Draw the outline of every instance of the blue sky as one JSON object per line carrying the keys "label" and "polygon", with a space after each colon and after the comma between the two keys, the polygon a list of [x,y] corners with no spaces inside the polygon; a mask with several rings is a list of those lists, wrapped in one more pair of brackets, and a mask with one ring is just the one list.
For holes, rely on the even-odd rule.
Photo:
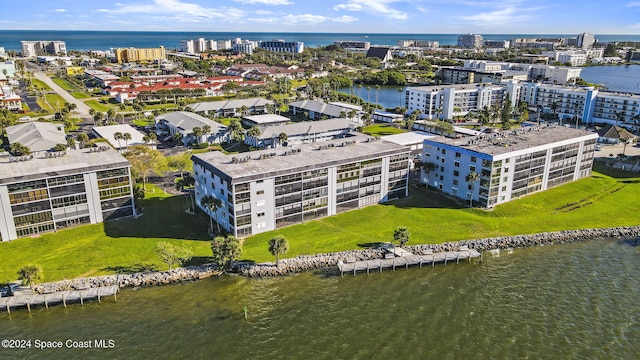
{"label": "blue sky", "polygon": [[315,32],[423,33],[472,33],[569,34],[588,32],[598,34],[640,34],[640,0],[612,1],[592,0],[539,0],[533,1],[511,0],[268,0],[123,0],[119,1],[63,0],[0,0],[0,30],[111,30],[166,31]]}

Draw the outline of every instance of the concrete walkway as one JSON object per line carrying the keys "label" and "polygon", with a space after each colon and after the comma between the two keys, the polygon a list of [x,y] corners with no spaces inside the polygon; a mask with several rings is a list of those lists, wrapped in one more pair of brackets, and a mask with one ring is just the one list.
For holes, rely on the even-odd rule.
{"label": "concrete walkway", "polygon": [[62,97],[66,102],[72,103],[76,105],[76,109],[74,110],[79,116],[85,120],[92,121],[93,119],[89,112],[90,107],[80,100],[75,98],[68,92],[55,83],[52,79],[45,74],[41,72],[34,72],[33,74],[36,79],[42,81],[50,87],[54,91]]}

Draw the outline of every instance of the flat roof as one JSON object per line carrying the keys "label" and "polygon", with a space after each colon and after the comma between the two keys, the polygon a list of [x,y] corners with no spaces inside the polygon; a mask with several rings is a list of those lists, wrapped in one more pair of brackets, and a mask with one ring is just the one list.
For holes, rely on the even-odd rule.
{"label": "flat roof", "polygon": [[7,127],[6,130],[8,139],[10,144],[15,143],[19,143],[27,147],[33,152],[49,150],[58,144],[67,144],[66,136],[64,132],[64,124],[59,124],[34,121]]}
{"label": "flat roof", "polygon": [[585,138],[597,139],[598,135],[592,132],[553,125],[546,126],[534,126],[512,130],[480,135],[458,139],[454,139],[440,136],[427,140],[435,142],[459,147],[480,153],[491,155],[498,155],[520,150],[537,147],[572,139]]}
{"label": "flat roof", "polygon": [[[343,164],[388,155],[410,153],[409,149],[403,146],[364,135],[356,135],[354,136],[317,143],[305,144],[289,147],[284,147],[276,149],[268,149],[232,155],[226,155],[218,151],[192,155],[192,160],[210,170],[214,168],[218,170],[218,174],[222,173],[233,183],[261,179],[306,170],[310,170]],[[234,163],[232,159],[241,160],[248,158],[248,161]],[[268,157],[260,159],[262,155]]]}
{"label": "flat roof", "polygon": [[287,122],[291,120],[286,117],[280,115],[274,114],[262,114],[264,115],[259,115],[247,116],[242,119],[259,125],[283,122]]}
{"label": "flat roof", "polygon": [[416,144],[421,144],[424,140],[436,137],[436,135],[417,131],[419,132],[409,132],[403,133],[384,136],[380,137],[380,139],[397,144],[405,146]]}
{"label": "flat roof", "polygon": [[[0,156],[0,184],[5,184],[53,177],[83,172],[88,172],[104,170],[113,168],[129,166],[128,160],[121,155],[114,149],[105,143],[97,143],[97,147],[74,150],[70,150],[58,153],[44,153],[34,154],[23,157],[13,157],[6,153]],[[65,154],[58,157],[47,157],[51,154],[61,154]],[[25,161],[17,161],[22,158]]]}
{"label": "flat roof", "polygon": [[[128,146],[144,144],[145,143],[143,139],[144,135],[131,126],[127,124],[120,124],[116,125],[100,126],[94,126],[92,129],[99,137],[103,138],[109,142],[113,147],[120,148]],[[121,134],[128,133],[131,135],[131,139],[126,141],[122,139],[119,141],[115,139],[115,133],[120,132]]]}

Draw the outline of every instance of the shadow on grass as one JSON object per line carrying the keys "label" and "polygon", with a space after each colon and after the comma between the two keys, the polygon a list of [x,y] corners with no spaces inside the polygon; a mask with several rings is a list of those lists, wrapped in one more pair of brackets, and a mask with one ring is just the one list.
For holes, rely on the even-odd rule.
{"label": "shadow on grass", "polygon": [[208,256],[195,256],[190,259],[190,260],[183,263],[183,266],[199,266],[213,262],[213,258]]}
{"label": "shadow on grass", "polygon": [[616,168],[603,164],[602,161],[594,162],[593,171],[615,178],[621,179],[628,178],[640,178],[640,173],[636,172],[629,171]]}
{"label": "shadow on grass", "polygon": [[132,264],[134,265],[116,266],[108,267],[100,269],[103,271],[112,272],[118,274],[127,274],[143,272],[151,272],[158,271],[157,265],[151,264]]}
{"label": "shadow on grass", "polygon": [[435,190],[428,189],[420,186],[411,185],[409,189],[409,197],[403,198],[379,204],[385,206],[393,206],[399,208],[416,208],[465,209],[467,206],[460,201]]}
{"label": "shadow on grass", "polygon": [[357,244],[358,247],[368,249],[374,248],[378,247],[382,245],[382,242],[369,242],[367,243],[361,243]]}
{"label": "shadow on grass", "polygon": [[208,218],[204,215],[200,213],[190,214],[186,212],[187,206],[183,196],[173,196],[165,198],[152,198],[139,201],[138,203],[144,210],[141,216],[134,218],[133,217],[105,222],[104,227],[105,232],[108,236],[116,238],[123,237],[148,238],[160,238],[210,241],[211,237],[207,233],[209,222]]}

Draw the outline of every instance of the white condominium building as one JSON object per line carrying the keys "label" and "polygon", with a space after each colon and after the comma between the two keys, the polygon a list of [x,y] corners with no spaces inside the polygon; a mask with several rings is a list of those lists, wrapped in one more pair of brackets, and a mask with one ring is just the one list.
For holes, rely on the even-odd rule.
{"label": "white condominium building", "polygon": [[[596,142],[598,135],[594,133],[562,127],[530,127],[512,131],[478,135],[470,138],[458,139],[439,137],[424,140],[422,159],[423,163],[431,165],[421,170],[421,181],[429,186],[482,207],[491,207],[524,196],[589,176],[591,172]],[[466,178],[471,173],[479,174],[479,179],[473,181]]]}
{"label": "white condominium building", "polygon": [[222,206],[211,216],[222,228],[237,237],[243,237],[326,216],[406,196],[407,189],[410,149],[403,146],[362,135],[358,135],[314,144],[306,144],[291,148],[268,149],[244,154],[230,155],[214,152],[193,155],[194,171],[196,182],[196,205],[206,196],[212,196],[222,201]]}
{"label": "white condominium building", "polygon": [[463,115],[471,111],[479,111],[486,107],[490,107],[495,104],[501,105],[507,93],[510,93],[510,99],[515,105],[518,96],[516,83],[511,82],[506,85],[480,84],[472,84],[441,86],[431,86],[409,87],[405,89],[405,106],[410,114],[418,109],[421,113],[419,118],[424,119],[450,119],[457,115]]}

